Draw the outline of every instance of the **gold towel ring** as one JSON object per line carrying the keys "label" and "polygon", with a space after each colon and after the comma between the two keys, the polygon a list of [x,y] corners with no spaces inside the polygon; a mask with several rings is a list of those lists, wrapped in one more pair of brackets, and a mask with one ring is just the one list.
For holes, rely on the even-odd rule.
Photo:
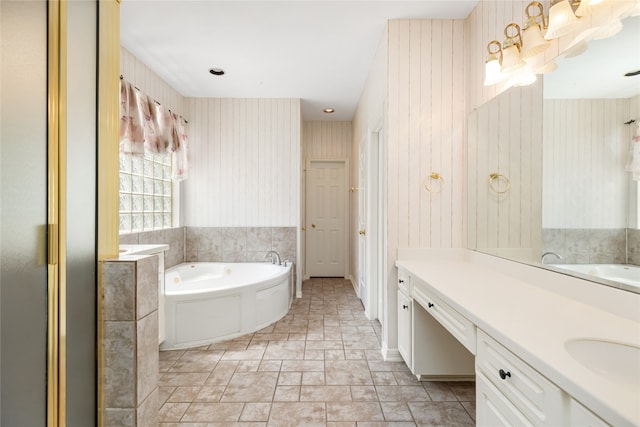
{"label": "gold towel ring", "polygon": [[[495,193],[499,194],[503,194],[510,190],[510,182],[508,178],[504,175],[496,173],[491,173],[489,176],[489,186]],[[500,187],[500,181],[504,182],[505,186],[501,191]]]}
{"label": "gold towel ring", "polygon": [[[442,176],[438,173],[437,172],[433,172],[424,180],[423,185],[426,190],[432,194],[437,194],[441,192],[444,185],[444,180]],[[436,190],[431,187],[431,180],[438,180],[440,183],[439,188]]]}

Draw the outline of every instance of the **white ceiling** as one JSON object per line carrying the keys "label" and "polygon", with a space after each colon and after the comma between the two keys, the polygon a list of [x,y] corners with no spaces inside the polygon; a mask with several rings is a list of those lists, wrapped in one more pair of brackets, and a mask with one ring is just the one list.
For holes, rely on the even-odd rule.
{"label": "white ceiling", "polygon": [[[310,1],[306,0],[284,1],[226,1],[208,0],[190,1],[126,0],[121,3],[121,44],[185,97],[301,98],[303,120],[348,120],[352,119],[388,19],[421,18],[466,18],[479,0],[417,1]],[[212,67],[222,68],[227,73],[221,77],[211,76],[207,70]],[[332,115],[322,113],[324,107],[336,108]]]}

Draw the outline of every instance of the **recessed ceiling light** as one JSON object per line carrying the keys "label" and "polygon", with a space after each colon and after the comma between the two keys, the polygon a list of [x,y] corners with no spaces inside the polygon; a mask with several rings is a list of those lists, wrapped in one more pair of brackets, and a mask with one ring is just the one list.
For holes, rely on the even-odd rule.
{"label": "recessed ceiling light", "polygon": [[640,75],[640,70],[634,70],[636,71],[632,71],[625,74],[624,76],[627,77],[635,76]]}
{"label": "recessed ceiling light", "polygon": [[221,76],[225,74],[225,71],[219,68],[215,68],[215,67],[209,69],[209,73],[213,74],[211,75]]}
{"label": "recessed ceiling light", "polygon": [[323,112],[328,114],[333,113],[334,113],[335,110],[332,108],[325,108],[323,111]]}

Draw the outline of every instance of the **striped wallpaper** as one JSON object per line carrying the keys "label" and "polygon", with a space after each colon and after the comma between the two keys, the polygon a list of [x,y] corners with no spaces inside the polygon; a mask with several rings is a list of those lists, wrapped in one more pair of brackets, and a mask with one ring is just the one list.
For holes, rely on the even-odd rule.
{"label": "striped wallpaper", "polygon": [[350,159],[352,152],[352,122],[348,121],[305,121],[303,124],[302,157],[305,159],[323,159],[327,160],[342,159]]}
{"label": "striped wallpaper", "polygon": [[121,46],[120,68],[122,77],[131,83],[143,92],[164,106],[181,115],[185,116],[184,97],[126,49]]}
{"label": "striped wallpaper", "polygon": [[[299,231],[301,220],[301,116],[299,99],[240,99],[218,98],[186,98],[185,102],[190,121],[189,132],[191,169],[187,180],[182,183],[181,194],[183,225],[190,227],[294,227]],[[302,263],[300,235],[297,231],[296,240],[295,259]],[[296,280],[297,289],[300,293],[302,275],[298,274]]]}
{"label": "striped wallpaper", "polygon": [[184,182],[181,194],[184,212],[184,225],[198,227],[275,227],[296,226],[300,225],[300,164],[301,152],[300,99],[247,99],[187,98],[185,102],[190,120],[189,132],[191,169],[189,179]]}
{"label": "striped wallpaper", "polygon": [[632,129],[625,124],[632,116],[629,99],[600,99],[562,100],[550,99],[544,101],[544,136],[543,213],[543,228],[578,228],[587,229],[610,228],[627,228],[627,222],[630,180],[629,173],[624,171],[628,155]]}
{"label": "striped wallpaper", "polygon": [[[490,253],[531,262],[538,260],[541,248],[542,146],[542,82],[530,86],[509,89],[471,113],[469,118],[467,151],[469,168],[468,199],[469,212],[468,221],[468,246]],[[493,173],[505,176],[494,181],[492,186],[499,191],[505,191],[502,195],[491,189],[489,179]],[[508,179],[510,187],[506,192]]]}

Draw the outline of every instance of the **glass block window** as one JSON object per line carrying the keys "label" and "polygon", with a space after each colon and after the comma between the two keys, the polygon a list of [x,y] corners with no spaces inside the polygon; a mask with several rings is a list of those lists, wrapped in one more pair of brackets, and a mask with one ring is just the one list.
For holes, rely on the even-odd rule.
{"label": "glass block window", "polygon": [[172,193],[171,170],[171,153],[160,154],[146,153],[144,158],[134,156],[127,154],[120,154],[119,225],[119,233],[127,233],[162,229],[172,227]]}

